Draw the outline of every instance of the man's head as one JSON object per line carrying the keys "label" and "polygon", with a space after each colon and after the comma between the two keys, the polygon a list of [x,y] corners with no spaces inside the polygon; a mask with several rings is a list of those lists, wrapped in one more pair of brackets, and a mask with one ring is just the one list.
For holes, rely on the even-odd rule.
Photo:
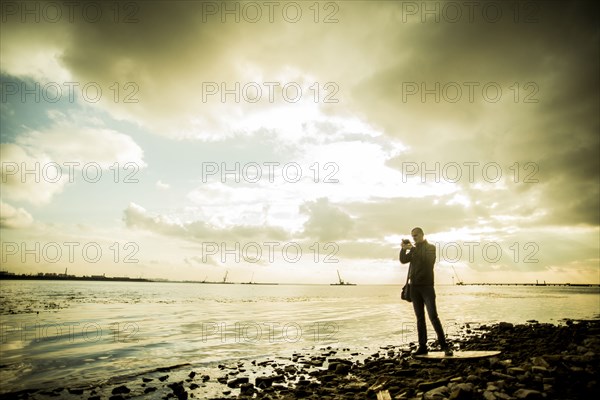
{"label": "man's head", "polygon": [[424,233],[422,229],[423,228],[417,227],[415,228],[413,228],[411,232],[411,235],[413,239],[416,244],[422,243],[424,240]]}

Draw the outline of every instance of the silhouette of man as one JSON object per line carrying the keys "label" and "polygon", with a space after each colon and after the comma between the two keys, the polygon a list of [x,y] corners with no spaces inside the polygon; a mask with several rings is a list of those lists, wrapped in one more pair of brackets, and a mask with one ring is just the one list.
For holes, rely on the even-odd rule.
{"label": "silhouette of man", "polygon": [[439,319],[436,307],[436,297],[434,287],[434,273],[433,269],[436,257],[436,249],[434,245],[428,243],[424,238],[424,232],[420,227],[416,227],[411,231],[411,235],[415,243],[414,247],[410,241],[402,243],[399,259],[402,264],[409,263],[410,293],[415,314],[417,321],[417,329],[419,346],[414,355],[428,354],[427,343],[427,330],[425,316],[425,308],[427,309],[427,313],[437,335],[439,344],[447,356],[451,356],[453,352],[446,341],[442,325]]}

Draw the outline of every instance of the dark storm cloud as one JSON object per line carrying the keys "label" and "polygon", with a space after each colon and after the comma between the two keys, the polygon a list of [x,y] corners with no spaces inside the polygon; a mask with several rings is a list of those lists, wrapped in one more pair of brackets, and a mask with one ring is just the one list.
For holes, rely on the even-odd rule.
{"label": "dark storm cloud", "polygon": [[[400,169],[405,161],[426,162],[430,167],[436,162],[498,162],[505,168],[516,163],[535,163],[539,169],[537,174],[542,193],[535,198],[527,196],[534,187],[530,185],[513,186],[510,191],[496,199],[507,204],[530,204],[537,200],[536,208],[547,210],[547,216],[537,222],[541,225],[599,224],[599,176],[600,172],[599,117],[599,58],[600,40],[597,21],[591,15],[597,15],[598,6],[590,2],[539,2],[538,23],[518,24],[507,18],[495,24],[480,21],[473,23],[412,23],[415,29],[392,31],[388,43],[398,62],[378,71],[355,86],[355,97],[364,112],[387,132],[411,146],[409,151],[389,161],[388,165]],[[406,82],[423,83],[431,90],[438,83],[456,82],[463,88],[463,96],[459,102],[435,101],[434,95],[405,97]],[[487,82],[495,82],[503,89],[502,100],[497,103],[483,100],[478,90]],[[474,102],[467,101],[467,88],[463,82],[478,82]],[[481,197],[471,182],[458,182],[474,200]],[[519,102],[514,101],[515,89],[514,82],[519,83]],[[534,103],[523,103],[527,95]]]}

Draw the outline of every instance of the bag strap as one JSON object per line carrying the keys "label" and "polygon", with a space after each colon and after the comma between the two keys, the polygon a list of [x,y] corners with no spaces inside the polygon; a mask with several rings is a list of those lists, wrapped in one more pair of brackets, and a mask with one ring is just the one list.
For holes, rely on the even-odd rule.
{"label": "bag strap", "polygon": [[409,264],[409,268],[407,272],[406,284],[410,283],[409,282],[410,275],[411,269],[411,264]]}

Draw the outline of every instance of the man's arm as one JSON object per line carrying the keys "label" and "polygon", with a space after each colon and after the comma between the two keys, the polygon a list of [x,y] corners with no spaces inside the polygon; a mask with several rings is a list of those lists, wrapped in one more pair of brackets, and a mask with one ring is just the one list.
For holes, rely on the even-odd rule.
{"label": "man's arm", "polygon": [[[402,249],[400,252],[399,257],[400,262],[403,264],[410,262],[412,259],[412,252],[408,252],[408,254],[406,249]],[[434,254],[434,259],[435,257],[435,253]],[[435,247],[434,250],[435,251]]]}

